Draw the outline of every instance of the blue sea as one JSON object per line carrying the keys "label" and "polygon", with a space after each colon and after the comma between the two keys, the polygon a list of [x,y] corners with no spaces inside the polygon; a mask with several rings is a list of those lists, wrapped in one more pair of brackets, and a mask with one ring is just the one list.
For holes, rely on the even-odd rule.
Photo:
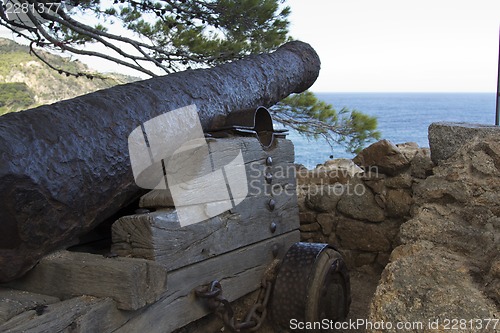
{"label": "blue sea", "polygon": [[[495,121],[496,93],[318,93],[317,97],[326,102],[333,105],[335,109],[339,110],[343,107],[357,110],[376,117],[378,121],[378,129],[381,133],[381,138],[390,140],[394,143],[415,142],[422,147],[429,147],[427,135],[430,123],[444,121],[477,123],[493,125]],[[312,168],[330,158],[353,158],[353,154],[345,152],[344,148],[340,146],[331,147],[323,140],[308,140],[292,130],[288,136],[295,144],[296,162]]]}

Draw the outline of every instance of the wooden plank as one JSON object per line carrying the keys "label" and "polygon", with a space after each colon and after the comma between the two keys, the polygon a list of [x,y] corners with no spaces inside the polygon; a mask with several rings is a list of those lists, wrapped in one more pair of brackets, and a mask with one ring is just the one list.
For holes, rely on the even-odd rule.
{"label": "wooden plank", "polygon": [[172,331],[202,317],[208,313],[202,302],[194,296],[193,290],[201,284],[209,283],[216,279],[220,281],[223,289],[223,294],[229,301],[233,301],[259,288],[261,280],[266,269],[275,259],[272,253],[273,246],[277,246],[279,250],[277,259],[281,259],[291,245],[299,241],[300,235],[299,231],[295,231],[221,255],[199,263],[173,271],[169,271],[169,288],[160,301],[147,307],[135,312],[135,316],[124,325],[113,332],[132,332],[167,333]]}
{"label": "wooden plank", "polygon": [[0,288],[0,324],[23,312],[34,308],[38,306],[42,306],[58,302],[60,298],[44,295],[6,288]]}
{"label": "wooden plank", "polygon": [[142,259],[128,258],[104,258],[103,256],[77,252],[61,251],[45,257],[29,272],[23,277],[7,284],[7,286],[17,289],[54,296],[64,299],[82,295],[89,295],[99,297],[109,297],[115,300],[118,308],[126,310],[136,310],[159,299],[165,290],[167,277],[166,269],[156,263]]}
{"label": "wooden plank", "polygon": [[114,302],[110,299],[101,299],[89,296],[82,296],[51,304],[38,313],[34,310],[29,310],[22,313],[11,319],[0,326],[0,331],[7,333],[21,332],[28,333],[51,332],[110,332],[122,325],[129,319],[129,313],[117,310]]}
{"label": "wooden plank", "polygon": [[[273,212],[268,209],[268,204],[271,197],[265,196],[249,197],[233,209],[206,221],[186,226],[181,228],[174,209],[159,210],[155,212],[123,217],[113,224],[112,229],[113,244],[112,251],[122,256],[138,257],[152,260],[166,267],[169,271],[213,257],[253,243],[297,229],[299,225],[298,209],[295,185],[286,188],[287,192],[273,198],[277,204]],[[274,233],[271,228],[271,223],[275,223],[276,227]]]}
{"label": "wooden plank", "polygon": [[[231,137],[222,139],[215,139],[208,141],[210,156],[201,161],[191,177],[192,181],[189,185],[195,188],[208,188],[213,186],[213,179],[209,177],[201,177],[221,168],[231,162],[236,156],[238,152],[242,152],[248,184],[248,196],[263,195],[270,188],[263,177],[269,172],[274,174],[273,185],[295,184],[294,149],[292,142],[285,139],[276,139],[273,147],[265,151],[255,137]],[[154,190],[141,197],[139,205],[144,208],[151,208],[174,207],[174,201],[169,190]],[[186,205],[198,203],[196,198],[190,192],[176,198],[178,202],[182,202]],[[176,167],[181,170],[192,169],[193,158],[187,158],[177,164],[181,164],[185,161],[188,165]],[[265,166],[266,158],[270,156],[273,160],[273,166]],[[225,171],[238,173],[238,168],[232,168]],[[204,196],[203,200],[213,198]],[[241,177],[235,174],[236,179]]]}
{"label": "wooden plank", "polygon": [[117,309],[116,302],[109,298],[103,298],[91,307],[89,311],[76,318],[70,326],[71,329],[66,333],[78,333],[97,332],[102,333],[107,332],[111,332],[125,323],[132,317],[132,311],[124,311]]}

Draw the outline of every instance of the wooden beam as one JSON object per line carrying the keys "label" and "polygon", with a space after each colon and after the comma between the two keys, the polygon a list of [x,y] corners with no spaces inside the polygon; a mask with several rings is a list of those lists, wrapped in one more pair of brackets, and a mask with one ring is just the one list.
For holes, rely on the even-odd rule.
{"label": "wooden beam", "polygon": [[151,261],[133,258],[108,258],[98,255],[65,251],[60,251],[45,257],[29,272],[21,278],[7,284],[9,287],[22,290],[54,296],[63,299],[67,299],[82,295],[89,295],[97,297],[109,297],[115,300],[119,309],[128,310],[135,310],[157,301],[166,289],[167,276],[166,269]]}
{"label": "wooden beam", "polygon": [[[208,142],[210,155],[203,160],[197,168],[196,171],[199,176],[206,175],[224,166],[216,164],[222,160],[228,162],[234,158],[241,150],[245,166],[245,170],[248,186],[248,196],[254,196],[263,195],[270,192],[271,186],[275,188],[283,187],[289,184],[295,185],[294,148],[292,142],[289,140],[277,138],[273,147],[267,150],[264,150],[256,137],[230,137],[221,139],[210,139]],[[174,201],[169,190],[153,190],[141,197],[139,205],[143,208],[157,208],[174,207]],[[199,184],[194,182],[190,185],[199,188],[206,188],[207,185],[202,182],[208,178],[198,177]],[[185,197],[176,198],[178,202],[189,203],[191,199],[187,193]],[[268,172],[274,175],[271,185],[266,182],[265,176]],[[273,166],[267,166],[265,162],[270,155],[273,160]],[[196,178],[197,174],[191,177]],[[204,198],[209,200],[209,197]]]}
{"label": "wooden beam", "polygon": [[25,311],[34,309],[37,307],[55,303],[60,301],[57,297],[48,296],[29,292],[6,288],[0,288],[0,325],[19,314]]}
{"label": "wooden beam", "polygon": [[[265,151],[255,137],[230,137],[211,142],[209,152],[221,155],[217,158],[211,155],[200,168],[202,175],[213,171],[215,161],[226,160],[228,156],[236,156],[241,150],[244,158],[248,189],[248,196],[240,203],[228,211],[205,221],[191,225],[181,227],[175,210],[163,208],[174,205],[168,190],[154,190],[142,197],[140,206],[159,209],[155,212],[122,217],[112,227],[113,244],[112,251],[122,256],[138,257],[153,260],[172,270],[210,258],[256,242],[288,232],[299,227],[293,147],[292,141],[277,138],[274,145]],[[209,210],[212,205],[217,206],[220,202],[207,203],[204,209]],[[271,199],[275,201],[275,207],[272,211],[268,205]],[[269,184],[264,177],[268,174],[273,175],[272,180]],[[268,157],[272,157],[272,164],[266,163]],[[204,188],[202,183],[195,188]],[[185,201],[190,201],[187,196]]]}
{"label": "wooden beam", "polygon": [[[174,209],[167,209],[145,214],[141,214],[123,217],[113,224],[112,229],[113,244],[112,251],[122,256],[140,257],[154,261],[166,267],[169,271],[210,258],[259,241],[297,229],[299,225],[297,199],[295,193],[295,187],[289,189],[292,195],[281,195],[273,198],[277,204],[273,212],[268,209],[270,197],[262,196],[248,198],[229,212],[220,215],[206,221],[186,226],[181,228]],[[272,222],[276,227],[272,228]]]}
{"label": "wooden beam", "polygon": [[82,296],[56,303],[50,304],[37,312],[36,310],[28,310],[14,317],[0,326],[0,332],[19,332],[28,333],[51,332],[109,332],[124,324],[129,317],[127,312],[117,310],[114,302],[108,298],[102,299],[89,296]]}
{"label": "wooden beam", "polygon": [[[193,290],[202,284],[207,284],[216,279],[221,282],[224,297],[231,302],[259,288],[261,280],[266,270],[274,260],[281,259],[292,244],[299,241],[300,235],[299,231],[294,231],[283,235],[227,253],[193,265],[169,272],[169,288],[160,301],[134,313],[135,317],[113,332],[133,332],[168,333],[206,315],[208,312],[202,301],[195,297]],[[273,248],[278,248],[277,257],[273,257]]]}

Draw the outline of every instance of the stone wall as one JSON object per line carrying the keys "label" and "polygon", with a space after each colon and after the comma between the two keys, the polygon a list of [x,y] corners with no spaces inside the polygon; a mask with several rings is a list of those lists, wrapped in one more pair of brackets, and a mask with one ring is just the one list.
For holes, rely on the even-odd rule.
{"label": "stone wall", "polygon": [[[401,226],[399,238],[400,245],[394,250],[384,271],[371,304],[369,319],[374,322],[420,322],[425,324],[421,332],[440,332],[452,327],[452,320],[460,320],[460,332],[499,332],[500,296],[500,128],[493,126],[486,127],[467,124],[441,124],[430,125],[429,136],[432,156],[437,165],[433,170],[433,175],[413,187],[414,204],[412,218]],[[372,330],[368,332],[398,332],[397,328],[386,330]],[[486,326],[489,319],[492,324]]]}
{"label": "stone wall", "polygon": [[414,202],[413,195],[415,189],[425,178],[431,174],[433,165],[428,148],[420,148],[414,143],[393,145],[390,141],[382,140],[365,149],[352,160],[344,159],[330,160],[312,170],[297,165],[297,176],[299,188],[300,227],[302,241],[328,243],[334,246],[343,253],[349,267],[357,267],[369,264],[381,270],[388,262],[390,254],[398,244],[398,235],[401,224],[410,219]]}

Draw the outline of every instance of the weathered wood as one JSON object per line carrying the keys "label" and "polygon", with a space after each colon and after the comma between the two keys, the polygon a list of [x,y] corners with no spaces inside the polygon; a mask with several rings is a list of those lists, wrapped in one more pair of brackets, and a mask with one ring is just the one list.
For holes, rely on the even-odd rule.
{"label": "weathered wood", "polygon": [[98,255],[65,251],[60,251],[45,257],[40,261],[38,265],[22,278],[8,283],[7,287],[54,296],[64,299],[82,295],[89,295],[99,297],[109,297],[115,300],[119,309],[130,310],[136,310],[159,299],[166,289],[167,276],[166,269],[153,262],[141,259],[129,258],[108,258]]}
{"label": "weathered wood", "polygon": [[0,282],[11,280],[24,274],[47,253],[67,245],[113,214],[137,196],[139,190],[134,181],[128,152],[127,139],[131,132],[145,122],[169,111],[193,104],[198,107],[202,127],[207,130],[216,116],[226,116],[230,111],[272,105],[293,92],[301,92],[310,87],[318,76],[320,65],[319,57],[309,45],[291,41],[272,53],[253,56],[209,69],[190,70],[148,80],[115,87],[72,99],[26,111],[4,115],[0,119],[0,221]]}
{"label": "weathered wood", "polygon": [[93,305],[89,311],[76,318],[65,333],[81,333],[94,332],[102,333],[114,331],[116,328],[121,326],[132,317],[132,311],[125,311],[117,309],[116,302],[109,298],[103,298]]}
{"label": "weathered wood", "polygon": [[110,299],[101,299],[89,296],[81,296],[64,301],[50,304],[45,308],[41,309],[39,313],[35,310],[29,310],[22,313],[0,325],[0,331],[7,333],[21,332],[26,333],[55,332],[53,333],[64,332],[68,333],[73,332],[109,332],[122,325],[129,318],[129,314],[123,311],[117,310],[114,302]]}
{"label": "weathered wood", "polygon": [[[248,185],[248,196],[240,204],[226,212],[208,220],[192,225],[181,227],[175,209],[162,209],[152,213],[121,217],[112,227],[113,242],[112,251],[122,256],[139,257],[156,261],[171,270],[209,258],[298,228],[299,224],[296,191],[293,145],[290,140],[278,139],[272,148],[264,151],[256,138],[233,137],[221,139],[211,143],[210,152],[218,152],[220,160],[225,160],[224,155],[235,156],[240,150],[243,154]],[[154,190],[142,197],[141,202],[143,207],[155,208],[168,206],[173,204],[167,190]],[[201,174],[212,171],[212,162],[206,162],[207,172],[201,167]],[[265,177],[268,173],[274,176],[270,185],[266,182]],[[269,203],[272,198],[275,202],[275,210],[269,210]],[[266,157],[272,157],[272,166],[266,165]],[[212,203],[217,206],[218,202],[205,204],[205,210],[209,210]],[[204,188],[202,183],[195,188]],[[276,229],[270,228],[273,222]],[[189,202],[190,197],[183,198]]]}
{"label": "weathered wood", "polygon": [[[253,196],[270,194],[272,187],[278,189],[289,184],[295,184],[294,149],[292,142],[285,139],[276,139],[274,145],[268,149],[264,150],[256,137],[231,137],[220,139],[213,139],[208,141],[210,154],[199,167],[197,171],[200,175],[207,174],[218,167],[223,167],[222,162],[214,167],[212,163],[231,160],[237,153],[241,151],[245,165],[246,176],[248,184],[248,196]],[[139,205],[144,208],[155,208],[174,207],[174,202],[169,190],[153,190],[141,197]],[[273,174],[273,179],[271,185],[267,183],[265,177],[267,173]],[[177,198],[185,203],[189,204],[191,199],[188,194],[184,197]],[[197,188],[206,188],[206,184],[200,183],[204,180],[200,178],[197,187],[193,181],[193,185]],[[273,166],[266,166],[265,161],[270,156],[273,160]],[[208,196],[207,200],[211,200]]]}
{"label": "weathered wood", "polygon": [[[299,231],[295,231],[221,255],[199,263],[173,271],[169,271],[169,288],[160,301],[134,313],[135,317],[114,332],[129,332],[168,333],[206,315],[208,311],[202,302],[194,296],[193,290],[201,284],[207,284],[216,279],[221,282],[224,297],[231,301],[241,297],[259,288],[264,272],[274,260],[281,259],[292,244],[299,241],[300,235]],[[278,248],[278,258],[273,257],[273,246]]]}
{"label": "weathered wood", "polygon": [[[181,227],[177,217],[175,209],[164,209],[149,213],[122,217],[112,225],[112,235],[113,239],[112,252],[125,256],[138,257],[156,261],[171,270],[201,261],[265,239],[297,229],[299,225],[297,199],[295,193],[295,185],[288,184],[286,192],[277,196],[258,196],[248,197],[241,203],[229,211],[203,222]],[[275,209],[271,211],[268,204],[271,199],[275,201]],[[270,227],[273,222],[276,228]]]}
{"label": "weathered wood", "polygon": [[58,302],[60,300],[56,297],[38,294],[29,292],[6,288],[0,288],[0,325],[15,316],[28,310],[31,310],[38,306],[42,306]]}

